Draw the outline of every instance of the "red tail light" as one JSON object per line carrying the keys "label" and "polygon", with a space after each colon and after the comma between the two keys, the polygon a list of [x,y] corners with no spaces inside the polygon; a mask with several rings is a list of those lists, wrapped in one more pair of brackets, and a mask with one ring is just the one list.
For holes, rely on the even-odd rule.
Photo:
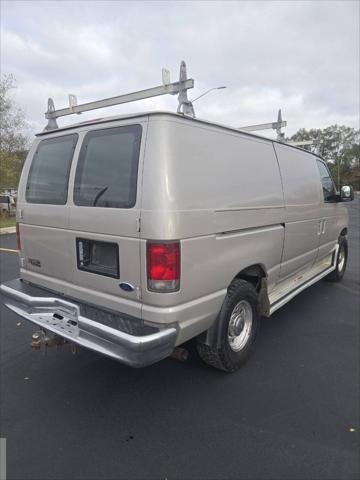
{"label": "red tail light", "polygon": [[163,243],[157,242],[147,242],[147,270],[148,288],[150,291],[163,292],[173,292],[179,290],[180,282],[180,241]]}
{"label": "red tail light", "polygon": [[21,245],[20,232],[19,225],[20,224],[16,223],[16,246],[17,250],[21,251]]}

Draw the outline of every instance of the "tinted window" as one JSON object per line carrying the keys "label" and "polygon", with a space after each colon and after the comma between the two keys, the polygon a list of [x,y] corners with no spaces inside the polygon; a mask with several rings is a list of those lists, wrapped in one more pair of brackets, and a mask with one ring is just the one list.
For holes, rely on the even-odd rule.
{"label": "tinted window", "polygon": [[28,178],[26,190],[26,201],[33,203],[58,204],[65,204],[67,199],[68,184],[68,180],[72,159],[78,136],[77,134],[73,134],[55,138],[42,140],[39,144],[33,158]]}
{"label": "tinted window", "polygon": [[336,200],[336,192],[333,181],[327,167],[323,162],[318,160],[317,163],[319,169],[321,180],[323,191],[324,200],[325,202],[334,201]]}
{"label": "tinted window", "polygon": [[124,208],[132,208],[136,201],[137,180],[138,164],[142,129],[140,125],[134,125],[89,132],[86,136],[80,154],[75,180],[74,201],[76,205],[89,206]]}

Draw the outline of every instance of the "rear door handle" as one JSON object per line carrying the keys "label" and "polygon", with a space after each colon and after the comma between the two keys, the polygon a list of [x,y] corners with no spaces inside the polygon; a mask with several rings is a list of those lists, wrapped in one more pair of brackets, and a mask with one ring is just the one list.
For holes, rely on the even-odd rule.
{"label": "rear door handle", "polygon": [[322,232],[322,220],[320,220],[318,224],[318,236],[320,236]]}
{"label": "rear door handle", "polygon": [[326,220],[323,220],[322,233],[323,234],[325,234],[326,228]]}

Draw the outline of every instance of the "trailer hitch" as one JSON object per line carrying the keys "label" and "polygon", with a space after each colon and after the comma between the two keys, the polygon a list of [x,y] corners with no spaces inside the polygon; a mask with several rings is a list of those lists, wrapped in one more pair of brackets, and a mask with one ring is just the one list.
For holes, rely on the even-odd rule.
{"label": "trailer hitch", "polygon": [[32,339],[31,346],[33,350],[39,350],[43,347],[61,346],[67,343],[67,340],[56,334],[49,334],[45,329],[41,329],[32,334]]}
{"label": "trailer hitch", "polygon": [[182,362],[184,362],[188,360],[189,354],[188,350],[185,349],[181,347],[175,347],[175,348],[170,356],[173,358]]}

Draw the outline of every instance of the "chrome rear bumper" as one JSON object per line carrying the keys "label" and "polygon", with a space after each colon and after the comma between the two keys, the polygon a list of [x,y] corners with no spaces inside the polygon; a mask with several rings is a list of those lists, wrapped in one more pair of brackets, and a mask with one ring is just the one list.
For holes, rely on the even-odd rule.
{"label": "chrome rear bumper", "polygon": [[[44,289],[24,283],[19,280],[0,285],[0,291],[4,298],[4,303],[8,308],[24,318],[44,329],[75,343],[108,356],[132,367],[143,367],[154,363],[170,355],[174,349],[177,335],[177,330],[173,327],[162,329],[152,328],[150,334],[147,330],[141,335],[134,335],[91,319],[81,314],[81,303],[56,296]],[[108,315],[104,311],[104,316]]]}

